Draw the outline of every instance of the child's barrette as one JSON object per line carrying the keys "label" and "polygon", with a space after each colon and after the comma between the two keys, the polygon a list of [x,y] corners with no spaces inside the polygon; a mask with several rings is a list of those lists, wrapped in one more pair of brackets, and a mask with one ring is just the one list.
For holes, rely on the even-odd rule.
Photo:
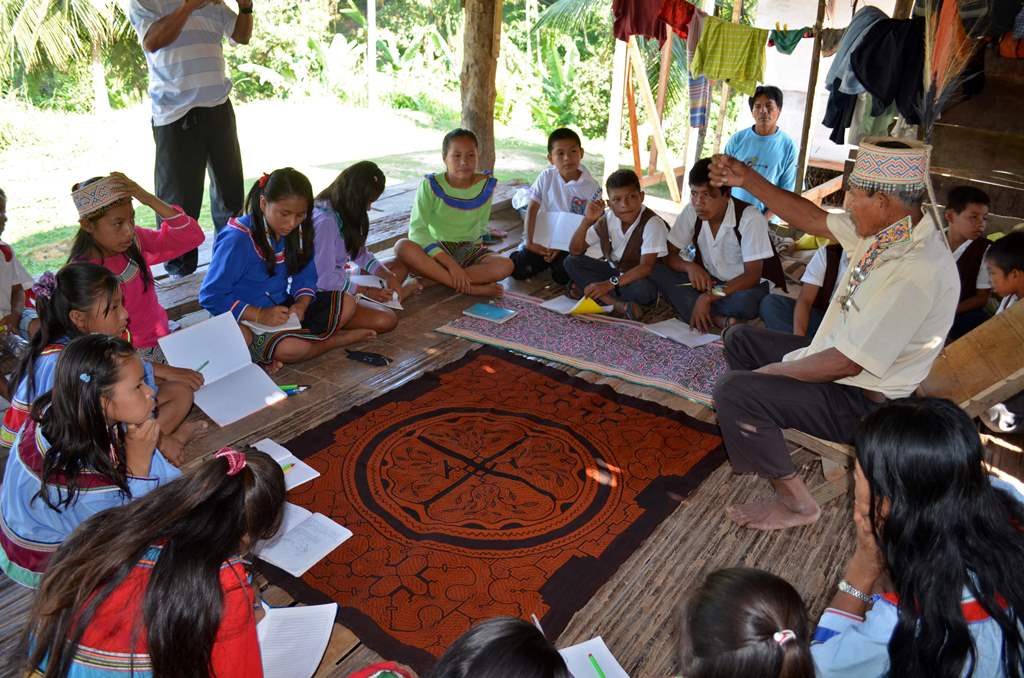
{"label": "child's barrette", "polygon": [[245,454],[230,447],[223,447],[214,454],[214,458],[223,458],[227,460],[228,465],[227,476],[236,476],[240,471],[246,467],[247,463]]}
{"label": "child's barrette", "polygon": [[257,183],[260,188],[264,188],[266,185],[270,177],[270,175],[264,172]]}
{"label": "child's barrette", "polygon": [[38,298],[50,299],[57,287],[57,280],[54,274],[50,271],[45,271],[33,285],[31,289],[34,295]]}
{"label": "child's barrette", "polygon": [[79,374],[79,379],[84,383],[90,383],[92,378],[90,374],[85,372],[83,372]]}
{"label": "child's barrette", "polygon": [[781,646],[784,646],[786,642],[796,639],[796,635],[793,630],[786,629],[773,633],[773,640]]}

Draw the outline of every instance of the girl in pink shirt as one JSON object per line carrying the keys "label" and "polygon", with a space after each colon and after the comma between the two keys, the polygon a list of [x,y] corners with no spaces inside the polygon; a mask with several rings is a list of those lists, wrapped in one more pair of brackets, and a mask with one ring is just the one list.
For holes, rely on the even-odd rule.
{"label": "girl in pink shirt", "polygon": [[[180,207],[168,205],[122,174],[116,172],[106,177],[94,178],[74,186],[72,196],[79,211],[80,229],[73,244],[69,261],[89,261],[103,265],[116,275],[123,289],[124,305],[129,314],[129,330],[133,346],[147,354],[147,358],[161,362],[159,352],[153,355],[159,338],[169,334],[167,312],[159,305],[150,266],[170,260],[196,248],[204,241],[205,235],[196,220],[184,213]],[[136,227],[132,197],[153,209],[163,222],[158,230]]]}

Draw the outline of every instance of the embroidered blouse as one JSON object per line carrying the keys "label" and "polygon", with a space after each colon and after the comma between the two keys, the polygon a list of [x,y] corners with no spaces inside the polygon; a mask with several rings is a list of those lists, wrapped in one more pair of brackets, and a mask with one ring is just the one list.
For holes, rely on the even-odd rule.
{"label": "embroidered blouse", "polygon": [[[125,307],[129,314],[129,329],[133,345],[138,348],[149,348],[157,345],[157,339],[169,333],[167,313],[159,303],[153,281],[145,286],[138,266],[123,253],[109,257],[87,260],[104,266],[117,276],[122,288]],[[197,221],[184,213],[180,207],[173,206],[179,212],[176,216],[163,220],[159,229],[135,228],[136,243],[147,265],[163,263],[197,248],[205,239],[205,235]]]}
{"label": "embroidered blouse", "polygon": [[294,300],[304,296],[316,296],[317,271],[314,259],[310,259],[304,267],[293,276],[289,276],[285,259],[285,241],[282,237],[271,243],[276,259],[273,275],[268,275],[265,262],[257,246],[250,228],[250,217],[246,215],[231,219],[215,238],[212,259],[199,293],[199,301],[202,307],[215,316],[230,311],[237,321],[249,306],[261,308],[282,304],[291,296]]}
{"label": "embroidered blouse", "polygon": [[418,190],[410,215],[409,239],[422,247],[429,255],[434,256],[440,251],[438,242],[477,242],[485,233],[491,210],[491,199],[498,181],[485,173],[482,179],[465,189],[454,188],[448,183],[444,172],[426,175]]}
{"label": "embroidered blouse", "polygon": [[384,267],[364,245],[359,251],[353,254],[348,252],[342,232],[342,221],[340,215],[324,201],[316,202],[313,214],[313,223],[315,231],[314,252],[318,289],[326,291],[354,292],[354,287],[351,283],[348,265],[350,261],[369,274],[376,274]]}

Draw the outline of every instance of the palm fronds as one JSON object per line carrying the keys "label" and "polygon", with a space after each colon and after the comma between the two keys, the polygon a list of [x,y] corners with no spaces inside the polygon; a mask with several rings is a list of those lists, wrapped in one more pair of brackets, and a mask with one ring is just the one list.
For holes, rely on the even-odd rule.
{"label": "palm fronds", "polygon": [[550,30],[570,35],[579,34],[596,25],[608,22],[611,15],[611,0],[558,0],[543,11],[533,29],[534,31],[545,30]]}

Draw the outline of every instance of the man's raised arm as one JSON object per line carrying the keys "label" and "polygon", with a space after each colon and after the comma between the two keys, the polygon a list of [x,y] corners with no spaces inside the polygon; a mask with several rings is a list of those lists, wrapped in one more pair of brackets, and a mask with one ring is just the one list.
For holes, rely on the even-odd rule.
{"label": "man's raised arm", "polygon": [[184,0],[180,7],[152,24],[145,36],[142,45],[147,52],[155,52],[173,43],[180,35],[191,13],[209,4],[211,0]]}

